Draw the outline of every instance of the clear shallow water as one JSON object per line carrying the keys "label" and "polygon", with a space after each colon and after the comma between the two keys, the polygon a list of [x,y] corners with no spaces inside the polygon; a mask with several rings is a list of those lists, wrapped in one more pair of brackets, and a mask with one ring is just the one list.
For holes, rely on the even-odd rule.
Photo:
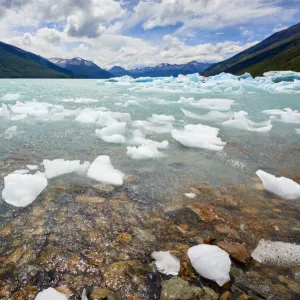
{"label": "clear shallow water", "polygon": [[[116,193],[124,193],[142,209],[155,210],[159,207],[167,212],[202,201],[207,205],[213,204],[214,209],[226,219],[226,223],[238,230],[244,226],[249,227],[249,232],[240,232],[241,239],[248,242],[249,248],[253,249],[260,238],[266,238],[299,243],[299,205],[297,201],[283,200],[262,191],[255,175],[256,170],[261,169],[278,176],[286,176],[300,183],[300,135],[296,133],[295,128],[300,128],[300,124],[294,124],[277,121],[272,121],[273,127],[269,132],[253,132],[221,125],[222,121],[207,121],[188,118],[181,112],[180,107],[199,115],[210,111],[187,104],[172,103],[183,97],[193,97],[196,101],[205,98],[213,99],[218,98],[235,100],[230,112],[246,111],[250,120],[257,122],[268,120],[269,116],[261,112],[270,109],[299,109],[300,94],[297,89],[277,92],[258,85],[231,79],[220,79],[215,82],[201,84],[193,81],[162,79],[146,82],[138,82],[126,79],[118,82],[97,82],[93,80],[14,80],[9,79],[0,81],[0,103],[6,103],[10,109],[18,101],[27,104],[31,101],[60,106],[59,112],[73,111],[71,116],[58,117],[54,106],[48,112],[34,116],[29,114],[21,120],[12,121],[13,112],[8,119],[0,115],[0,129],[1,141],[0,146],[1,178],[15,170],[24,168],[28,164],[41,164],[44,159],[62,158],[68,160],[93,161],[98,155],[109,155],[115,168],[127,174],[137,176],[135,181],[119,189]],[[189,148],[182,145],[173,138],[169,132],[161,134],[152,133],[146,137],[158,141],[168,140],[169,147],[161,151],[166,157],[146,160],[134,160],[125,155],[131,135],[131,127],[126,132],[127,143],[123,144],[113,144],[104,142],[95,135],[95,129],[102,128],[96,124],[84,124],[74,119],[84,108],[104,107],[111,111],[129,113],[133,121],[146,120],[154,113],[174,116],[173,129],[181,129],[187,124],[202,124],[220,128],[219,137],[227,143],[222,151],[217,152],[206,149]],[[75,187],[72,193],[77,193],[78,186],[87,194],[96,182],[83,176],[72,174],[48,180],[48,189],[54,188],[54,195],[57,207],[61,205],[66,209],[64,225],[71,237],[77,229],[69,227],[74,221],[72,217],[94,218],[93,212],[82,211],[82,208],[63,199],[60,188],[67,186]],[[0,204],[1,222],[3,226],[21,216],[24,222],[31,220],[32,209],[47,207],[47,203],[38,197],[33,204],[24,210],[11,207],[2,200]],[[97,102],[85,103],[62,102],[61,99],[92,98]],[[128,211],[123,207],[125,220],[129,215],[146,220],[149,216],[139,216],[140,212],[134,209]],[[9,93],[19,93],[18,100],[6,101],[1,97]],[[11,126],[17,126],[17,130],[8,140],[3,133]],[[127,107],[116,106],[115,102],[125,104],[129,99],[141,104]],[[225,203],[228,196],[238,203],[239,210]],[[211,227],[203,229],[203,235],[207,237],[217,233]],[[48,214],[44,212],[46,221],[44,227],[49,231],[52,226]],[[184,198],[184,192],[197,192],[196,199]],[[62,247],[67,247],[68,240],[59,240],[58,244]],[[155,104],[150,98],[162,99],[163,104]],[[91,231],[94,225],[90,224],[81,232]],[[1,250],[5,253],[10,253],[9,245]],[[268,269],[258,270],[267,277]],[[19,237],[23,225],[16,230]],[[225,92],[225,89],[232,86],[233,90]],[[214,86],[220,86],[221,91],[216,90]],[[163,217],[155,211],[154,216]],[[208,92],[203,92],[204,86]],[[58,225],[57,233],[61,230]]]}

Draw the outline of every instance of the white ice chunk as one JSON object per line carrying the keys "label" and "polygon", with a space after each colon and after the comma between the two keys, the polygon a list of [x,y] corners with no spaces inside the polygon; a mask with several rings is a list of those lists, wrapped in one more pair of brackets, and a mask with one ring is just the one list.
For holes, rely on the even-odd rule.
{"label": "white ice chunk", "polygon": [[86,161],[82,164],[80,164],[80,160],[76,160],[70,161],[62,159],[58,159],[50,160],[45,159],[43,162],[45,169],[45,174],[47,178],[53,178],[62,175],[72,173],[84,174],[86,173],[88,168],[89,168],[90,163]]}
{"label": "white ice chunk", "polygon": [[188,198],[195,198],[196,196],[196,194],[194,193],[185,193],[184,195]]}
{"label": "white ice chunk", "polygon": [[296,128],[295,130],[297,134],[300,134],[300,128]]}
{"label": "white ice chunk", "polygon": [[178,275],[178,274],[180,270],[180,262],[176,257],[172,255],[167,251],[155,251],[151,253],[151,257],[156,260],[155,261],[156,266],[159,272],[164,274],[167,275],[174,275],[174,276]]}
{"label": "white ice chunk", "polygon": [[234,100],[226,99],[220,99],[214,98],[216,99],[203,99],[193,102],[189,103],[193,106],[200,108],[212,110],[223,111],[227,111],[231,109],[231,107],[235,101]]}
{"label": "white ice chunk", "polygon": [[162,141],[163,142],[158,142],[151,139],[146,139],[144,134],[139,130],[138,129],[133,131],[133,136],[130,142],[130,144],[139,146],[152,144],[158,149],[164,149],[168,148],[169,144],[170,143],[166,140]]}
{"label": "white ice chunk", "polygon": [[20,93],[8,93],[2,97],[2,100],[5,101],[15,101],[19,100],[20,96]]}
{"label": "white ice chunk", "polygon": [[223,286],[226,282],[230,281],[230,276],[229,274],[231,265],[231,261],[227,252],[226,252],[217,246],[212,245],[208,245],[202,244],[204,245],[199,245],[189,248],[188,252],[188,256],[190,260],[193,267],[194,267],[198,274],[205,278],[215,281],[219,286]]}
{"label": "white ice chunk", "polygon": [[300,198],[300,185],[292,180],[288,178],[284,177],[276,177],[273,175],[265,172],[261,170],[257,170],[256,174],[261,180],[264,186],[265,190],[266,190],[282,198],[290,200],[296,199]]}
{"label": "white ice chunk", "polygon": [[184,130],[180,131],[181,130],[172,130],[171,133],[174,139],[181,143],[183,145],[187,147],[202,148],[211,150],[216,151],[222,151],[226,143],[224,142],[218,136],[219,130],[220,129],[200,124],[196,125],[187,124],[189,125],[185,125]]}
{"label": "white ice chunk", "polygon": [[280,116],[280,118],[276,120],[278,120],[285,123],[289,123],[300,124],[300,112],[299,114],[298,110],[293,110],[289,108],[286,108],[283,110],[276,109],[266,110],[262,112],[269,115],[278,116]]}
{"label": "white ice chunk", "polygon": [[114,168],[111,162],[110,157],[105,155],[101,155],[96,158],[90,166],[86,175],[90,178],[102,183],[120,186],[123,184],[123,179],[125,175],[120,171]]}
{"label": "white ice chunk", "polygon": [[29,173],[29,170],[25,169],[18,169],[20,170],[16,170],[11,173],[13,174],[25,174]]}
{"label": "white ice chunk", "polygon": [[17,207],[24,207],[28,205],[33,202],[42,191],[46,188],[47,184],[47,180],[44,174],[40,173],[32,175],[26,174],[14,174],[12,173],[4,177],[4,188],[2,192],[2,197],[4,201],[8,203]]}
{"label": "white ice chunk", "polygon": [[258,122],[258,123],[251,121],[245,117],[249,114],[248,113],[244,111],[234,112],[234,117],[231,119],[223,122],[222,125],[236,128],[249,131],[256,132],[267,132],[271,130],[273,125],[272,125],[270,120],[262,122]]}
{"label": "white ice chunk", "polygon": [[133,126],[138,128],[140,130],[146,134],[158,133],[159,134],[163,133],[167,133],[171,131],[173,127],[171,123],[153,123],[151,122],[138,120],[133,122]]}
{"label": "white ice chunk", "polygon": [[69,98],[67,99],[63,99],[59,100],[62,102],[69,103],[82,103],[86,104],[87,103],[94,103],[99,101],[97,99],[89,98]]}
{"label": "white ice chunk", "polygon": [[165,155],[162,153],[158,151],[154,144],[147,144],[149,145],[144,145],[137,147],[132,147],[128,146],[127,149],[127,153],[126,153],[130,158],[135,159],[147,159],[164,157]]}
{"label": "white ice chunk", "polygon": [[125,134],[125,130],[126,124],[125,122],[119,122],[114,124],[113,124],[106,126],[108,127],[103,128],[100,130],[96,130],[97,137],[98,136],[109,136],[114,134],[118,134],[123,135]]}
{"label": "white ice chunk", "polygon": [[30,170],[37,170],[38,169],[38,165],[27,165],[27,168]]}
{"label": "white ice chunk", "polygon": [[8,128],[7,128],[5,132],[4,133],[4,138],[6,139],[10,139],[15,135],[17,130],[17,126],[12,126]]}
{"label": "white ice chunk", "polygon": [[187,117],[200,120],[212,121],[216,121],[225,120],[233,116],[231,112],[229,112],[211,111],[204,115],[202,115],[196,114],[184,109],[181,109],[181,110],[184,114]]}
{"label": "white ice chunk", "polygon": [[36,300],[67,300],[67,297],[63,294],[57,291],[53,288],[50,287],[38,293],[35,299]]}
{"label": "white ice chunk", "polygon": [[152,117],[148,120],[154,123],[159,123],[174,122],[175,120],[175,118],[173,116],[165,115],[152,114]]}
{"label": "white ice chunk", "polygon": [[134,107],[141,106],[137,101],[133,100],[128,100],[127,102],[123,104],[124,103],[115,103],[116,106],[129,107]]}
{"label": "white ice chunk", "polygon": [[10,114],[10,113],[6,104],[2,103],[2,108],[0,108],[0,116],[3,116],[5,118],[9,118]]}
{"label": "white ice chunk", "polygon": [[252,253],[252,257],[257,261],[261,263],[282,267],[292,267],[300,265],[300,245],[282,242],[278,241],[274,242],[271,241],[261,240],[256,248]]}
{"label": "white ice chunk", "polygon": [[[99,136],[102,140],[108,143],[118,144],[122,144],[126,142],[126,138],[122,135],[118,134],[113,134],[115,135],[107,136]],[[96,135],[98,136],[97,132]]]}

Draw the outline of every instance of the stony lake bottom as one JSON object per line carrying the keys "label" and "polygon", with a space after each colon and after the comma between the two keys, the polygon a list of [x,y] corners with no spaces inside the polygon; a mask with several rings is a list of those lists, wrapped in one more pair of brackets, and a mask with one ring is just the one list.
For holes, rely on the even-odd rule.
{"label": "stony lake bottom", "polygon": [[[18,170],[26,170],[28,165],[35,165],[40,172],[44,172],[43,161],[59,159],[93,162],[100,154],[109,156],[113,167],[125,174],[122,184],[113,185],[94,180],[82,173],[75,172],[49,178],[47,188],[27,207],[13,206],[0,197],[0,299],[34,299],[39,291],[52,286],[71,299],[80,299],[84,288],[89,299],[171,299],[182,279],[185,283],[182,299],[290,299],[300,299],[300,266],[261,263],[251,258],[251,254],[261,239],[300,244],[300,200],[285,200],[265,191],[255,172],[260,169],[277,176],[285,176],[300,184],[300,117],[299,112],[300,88],[297,82],[275,82],[270,78],[237,77],[227,74],[207,79],[195,76],[181,76],[177,78],[135,79],[125,77],[108,81],[100,80],[34,80],[0,79],[0,189],[4,189],[4,177]],[[243,251],[232,251],[231,280],[222,287],[198,275],[192,267],[186,254],[189,247],[203,243],[217,245],[244,245]],[[180,260],[181,266],[178,277],[161,274],[155,267],[150,254],[154,251],[168,251]],[[197,131],[181,136],[187,124],[193,125],[200,124],[220,129],[212,134],[204,134],[197,145]],[[102,134],[101,129],[119,122],[126,123],[121,131]],[[37,171],[27,170],[31,175]]]}

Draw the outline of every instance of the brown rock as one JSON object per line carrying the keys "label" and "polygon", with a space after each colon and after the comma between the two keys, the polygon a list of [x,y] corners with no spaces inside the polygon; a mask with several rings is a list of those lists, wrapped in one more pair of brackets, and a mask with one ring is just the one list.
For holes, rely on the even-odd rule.
{"label": "brown rock", "polygon": [[121,298],[115,293],[107,289],[94,288],[89,298],[89,299],[94,300],[100,300],[111,299],[120,300]]}
{"label": "brown rock", "polygon": [[55,288],[57,291],[61,293],[67,297],[67,299],[70,299],[71,295],[72,297],[72,292],[69,290],[67,286],[63,285],[61,286],[59,286]]}
{"label": "brown rock", "polygon": [[80,195],[76,197],[76,200],[79,201],[89,203],[95,204],[96,203],[103,203],[105,202],[105,198],[101,197],[90,196],[84,195]]}
{"label": "brown rock", "polygon": [[124,184],[126,184],[130,183],[135,182],[137,178],[135,177],[137,176],[131,175],[127,175],[125,176],[123,182],[124,180]]}
{"label": "brown rock", "polygon": [[228,243],[221,241],[223,242],[218,242],[217,245],[222,249],[226,251],[231,257],[239,262],[246,264],[250,261],[251,257],[251,253],[250,252],[243,244],[237,243]]}
{"label": "brown rock", "polygon": [[229,237],[235,239],[240,239],[240,237],[237,231],[234,229],[226,225],[216,225],[215,228],[215,230],[221,234]]}
{"label": "brown rock", "polygon": [[118,235],[116,239],[118,241],[116,242],[128,244],[129,243],[133,240],[132,239],[131,235],[125,232],[126,233],[122,233]]}
{"label": "brown rock", "polygon": [[219,299],[222,300],[232,300],[233,298],[230,292],[229,291],[225,291],[220,297]]}
{"label": "brown rock", "polygon": [[220,220],[224,221],[224,219],[215,212],[215,208],[213,205],[204,203],[193,203],[189,208],[200,217],[201,220],[206,223],[210,223],[216,220]]}
{"label": "brown rock", "polygon": [[245,294],[241,294],[238,299],[239,300],[253,300],[251,299],[253,298],[248,295],[244,293]]}

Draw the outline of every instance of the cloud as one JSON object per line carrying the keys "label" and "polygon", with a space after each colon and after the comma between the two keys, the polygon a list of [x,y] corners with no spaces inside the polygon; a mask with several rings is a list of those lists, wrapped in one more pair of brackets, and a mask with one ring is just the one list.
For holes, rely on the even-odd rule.
{"label": "cloud", "polygon": [[288,26],[285,26],[279,25],[275,27],[272,32],[274,33],[284,30],[288,28]]}
{"label": "cloud", "polygon": [[38,30],[36,35],[39,37],[40,37],[46,41],[51,44],[56,44],[60,43],[61,39],[61,32],[60,32],[53,28],[42,28]]}

